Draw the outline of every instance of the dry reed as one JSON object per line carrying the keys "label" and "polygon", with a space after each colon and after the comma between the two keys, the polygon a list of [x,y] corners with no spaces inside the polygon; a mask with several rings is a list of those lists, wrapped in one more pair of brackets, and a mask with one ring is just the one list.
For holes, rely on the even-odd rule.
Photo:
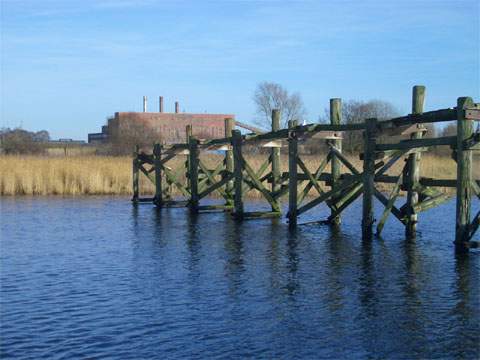
{"label": "dry reed", "polygon": [[[24,156],[0,156],[0,195],[131,195],[132,174],[131,157],[84,156],[58,157]],[[456,175],[456,167],[454,161],[446,157],[424,155],[421,162],[421,176],[446,179],[454,179]],[[200,157],[210,169],[223,159],[220,155],[213,154],[207,154]],[[324,156],[319,156],[303,156],[302,158],[310,170],[314,171]],[[141,173],[141,188],[143,194],[152,194],[155,188]],[[255,168],[259,168],[267,156],[247,156],[248,162]],[[167,164],[173,168],[181,167],[185,157],[175,158]],[[398,175],[404,163],[400,160],[388,173],[392,175]],[[288,163],[286,156],[282,154],[282,171],[287,171]],[[480,179],[480,166],[474,166],[474,178]],[[358,170],[362,170],[362,164],[358,158],[352,160]],[[388,186],[382,186],[380,190],[388,190]],[[259,196],[254,192],[250,192],[249,196]],[[178,195],[175,191],[172,195]],[[329,171],[328,167],[325,171]]]}

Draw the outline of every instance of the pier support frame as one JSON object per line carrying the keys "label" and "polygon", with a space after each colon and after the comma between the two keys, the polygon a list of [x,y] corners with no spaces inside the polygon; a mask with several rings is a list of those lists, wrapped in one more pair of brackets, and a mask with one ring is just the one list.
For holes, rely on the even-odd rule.
{"label": "pier support frame", "polygon": [[[234,173],[234,160],[233,151],[230,144],[230,148],[226,150],[225,155],[225,168],[228,173]],[[230,207],[234,205],[234,181],[228,181],[226,185],[226,193],[227,195],[226,206]],[[233,118],[225,119],[225,138],[232,138],[232,132],[235,127],[235,122]]]}
{"label": "pier support frame", "polygon": [[154,146],[153,153],[155,173],[155,190],[154,203],[156,206],[161,208],[163,204],[162,185],[162,171],[161,160],[162,146],[157,142]]}
{"label": "pier support frame", "polygon": [[139,146],[137,145],[136,144],[135,149],[133,154],[132,169],[132,181],[133,193],[132,202],[134,203],[138,203],[139,195],[139,169],[138,162]]}
{"label": "pier support frame", "polygon": [[288,148],[289,164],[289,209],[288,211],[289,227],[292,228],[296,227],[297,223],[298,195],[298,170],[297,166],[298,152],[298,143],[296,131],[292,130],[295,124],[293,122],[289,122]]}
{"label": "pier support frame", "polygon": [[375,185],[374,181],[375,173],[375,151],[377,132],[377,118],[366,119],[366,128],[364,134],[364,152],[363,175],[363,187],[364,191],[363,198],[362,227],[362,240],[371,240],[373,235],[374,214],[373,209],[373,203],[375,191]]}
{"label": "pier support frame", "polygon": [[242,190],[243,192],[243,177],[242,154],[242,136],[240,130],[232,130],[232,142],[234,162],[234,217],[239,220],[243,220],[243,214],[244,212]]}
{"label": "pier support frame", "polygon": [[[407,197],[405,233],[407,239],[412,239],[416,238],[416,229],[418,218],[415,208],[419,200],[419,195],[417,191],[420,178],[420,166],[421,154],[418,152],[409,155],[407,162],[407,179],[404,179],[407,186]],[[424,86],[417,85],[413,87],[412,96],[412,114],[422,114],[424,110],[425,90]],[[423,136],[423,126],[417,123],[416,127],[420,130],[411,134],[410,139],[421,139]]]}
{"label": "pier support frame", "polygon": [[462,97],[457,99],[457,142],[456,146],[457,174],[456,218],[456,227],[455,246],[457,251],[467,251],[469,247],[470,233],[471,205],[471,184],[473,180],[472,171],[472,149],[465,149],[465,141],[473,135],[473,120],[467,120],[465,117],[465,109],[474,106],[473,100],[468,97]]}
{"label": "pier support frame", "polygon": [[[330,100],[330,121],[331,125],[340,125],[342,121],[342,103],[340,98],[334,98]],[[331,163],[331,190],[335,189],[339,182],[341,174],[341,162],[339,158],[333,153]],[[335,209],[331,209],[331,214],[332,216],[330,222],[331,225],[338,226],[341,224],[341,218],[340,214],[335,214]],[[333,140],[329,140],[334,147],[341,153],[342,151],[342,139],[335,139]],[[336,203],[339,197],[332,197],[332,202]]]}
{"label": "pier support frame", "polygon": [[[271,147],[271,162],[272,182],[271,186],[272,194],[280,190],[281,183],[280,182],[281,175],[280,160],[280,147]],[[271,118],[272,122],[272,132],[280,130],[281,112],[277,109],[273,109]],[[279,200],[275,198],[275,203],[277,207],[272,207],[272,211],[276,211],[276,208],[280,208],[279,207]]]}

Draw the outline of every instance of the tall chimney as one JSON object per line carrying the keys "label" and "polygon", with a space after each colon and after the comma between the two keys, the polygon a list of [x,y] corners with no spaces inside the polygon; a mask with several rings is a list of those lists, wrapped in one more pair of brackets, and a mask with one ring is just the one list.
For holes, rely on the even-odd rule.
{"label": "tall chimney", "polygon": [[175,113],[179,113],[180,112],[179,109],[179,102],[177,102],[179,101],[175,102]]}
{"label": "tall chimney", "polygon": [[160,96],[159,99],[159,112],[162,113],[163,113],[164,108],[163,107],[163,96]]}
{"label": "tall chimney", "polygon": [[143,111],[144,113],[147,112],[147,96],[143,96]]}

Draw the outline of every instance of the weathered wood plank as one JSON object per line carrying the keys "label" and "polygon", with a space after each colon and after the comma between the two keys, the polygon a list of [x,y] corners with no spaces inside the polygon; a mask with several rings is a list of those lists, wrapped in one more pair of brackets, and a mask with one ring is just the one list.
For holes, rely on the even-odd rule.
{"label": "weathered wood plank", "polygon": [[374,213],[373,212],[373,197],[375,188],[374,184],[375,170],[375,150],[377,134],[377,118],[366,119],[366,129],[364,133],[364,154],[363,177],[363,195],[362,218],[362,240],[371,240],[373,236]]}
{"label": "weathered wood plank", "polygon": [[457,251],[465,251],[469,249],[465,245],[470,239],[471,198],[471,183],[473,179],[472,174],[472,151],[464,149],[462,145],[465,140],[472,136],[473,132],[473,120],[465,120],[465,109],[473,106],[473,100],[468,97],[462,97],[457,100],[457,135],[456,139],[457,145],[457,187],[456,210],[456,233],[455,242]]}
{"label": "weathered wood plank", "polygon": [[[340,125],[342,121],[342,103],[340,98],[331,98],[330,101],[330,125]],[[341,173],[341,162],[336,153],[334,152],[332,156],[331,171],[332,178],[331,181],[331,188],[334,189],[337,185],[340,179]],[[331,224],[337,226],[341,224],[341,218],[339,212],[331,208],[331,214],[329,220]],[[334,140],[329,140],[332,146],[338,153],[342,153],[342,139],[336,139]],[[332,197],[332,201],[335,202],[339,199],[333,198]]]}
{"label": "weathered wood plank", "polygon": [[426,147],[446,145],[450,146],[455,149],[456,145],[456,136],[447,136],[445,137],[435,138],[413,139],[400,141],[399,143],[389,144],[376,144],[376,151],[381,151],[399,149],[408,149],[422,147]]}
{"label": "weathered wood plank", "polygon": [[161,207],[163,199],[162,184],[161,158],[162,154],[161,145],[156,143],[153,150],[154,160],[155,182],[155,194],[154,201],[155,205]]}
{"label": "weathered wood plank", "polygon": [[326,192],[322,195],[308,203],[304,205],[297,210],[297,215],[300,215],[318,205],[334,195],[338,195],[344,190],[360,179],[361,179],[362,175],[355,175],[345,180],[335,189]]}
{"label": "weathered wood plank", "polygon": [[225,198],[226,198],[226,194],[223,192],[219,191],[220,188],[230,181],[234,177],[232,173],[219,181],[218,182],[214,182],[211,186],[206,189],[198,194],[198,198],[201,199],[213,192],[218,190],[220,194]]}
{"label": "weathered wood plank", "polygon": [[[271,147],[271,170],[272,176],[271,191],[272,193],[277,192],[280,188],[280,179],[281,175],[280,164],[280,148],[276,147]],[[273,109],[271,118],[272,124],[272,131],[276,131],[280,130],[280,124],[281,114],[279,109]],[[276,206],[272,205],[272,211],[277,211],[280,207],[279,202],[275,199],[271,198],[275,203]]]}
{"label": "weathered wood plank", "polygon": [[437,206],[451,199],[451,198],[452,197],[447,194],[439,194],[437,195],[432,197],[426,200],[421,202],[414,205],[414,211],[417,213],[422,212]]}
{"label": "weathered wood plank", "polygon": [[402,183],[404,177],[400,176],[399,176],[397,181],[389,196],[389,198],[381,217],[381,218],[377,226],[377,230],[376,232],[377,236],[380,236],[385,224],[387,219],[391,212],[397,198],[400,192],[400,187]]}
{"label": "weathered wood plank", "polygon": [[242,139],[241,134],[239,130],[232,130],[232,140],[234,163],[234,214],[235,218],[240,220],[243,219],[244,208],[243,207],[243,198],[242,194],[243,190],[243,176],[242,153]]}
{"label": "weathered wood plank", "polygon": [[[233,151],[231,147],[225,153],[225,169],[230,173],[234,173],[234,164]],[[234,189],[234,185],[233,181],[227,182],[225,192],[227,197],[226,202],[226,206],[233,206],[234,201],[233,200]],[[231,138],[233,129],[235,128],[235,120],[231,118],[227,118],[229,119],[225,119],[225,138]],[[230,143],[229,141],[229,145],[231,145]]]}
{"label": "weathered wood plank", "polygon": [[[415,189],[419,182],[420,174],[420,167],[421,153],[409,154],[406,166],[408,167],[406,183],[407,187],[406,217],[407,221],[405,225],[405,234],[407,239],[414,239],[416,236],[416,226],[418,219],[416,212],[418,200],[418,194]],[[424,109],[425,95],[425,86],[414,86],[412,96],[412,114],[416,115],[418,114],[422,114]],[[423,136],[423,131],[419,131],[412,134],[410,138],[413,140],[416,139],[421,139]]]}
{"label": "weathered wood plank", "polygon": [[[289,197],[289,209],[287,215],[288,220],[289,218],[289,226],[294,228],[297,224],[298,188],[298,178],[297,180],[298,170],[297,165],[300,159],[298,156],[298,145],[297,136],[295,131],[290,131],[289,135],[288,144],[289,168],[289,183],[288,187]],[[293,124],[289,124],[290,130],[293,126]]]}
{"label": "weathered wood plank", "polygon": [[139,170],[138,165],[139,167],[138,154],[139,148],[138,144],[135,148],[133,155],[132,166],[132,185],[133,193],[132,202],[136,203],[137,201],[138,203],[139,193]]}
{"label": "weathered wood plank", "polygon": [[[331,152],[329,152],[325,158],[322,161],[314,174],[315,181],[319,181],[321,175],[323,175],[323,171],[331,159]],[[301,204],[313,186],[314,185],[310,182],[309,182],[300,194],[298,198],[298,204]],[[297,180],[307,180],[309,179],[307,175],[301,174],[307,177],[304,178],[300,178],[300,174],[297,174]],[[331,174],[327,174],[330,181]]]}
{"label": "weathered wood plank", "polygon": [[330,146],[330,150],[334,156],[340,160],[352,173],[356,175],[360,174],[360,173],[355,167],[339,150],[332,146]]}
{"label": "weathered wood plank", "polygon": [[198,140],[191,135],[189,138],[189,171],[190,193],[190,202],[189,207],[191,212],[196,213],[198,212],[199,201],[198,186],[198,179],[199,159]]}
{"label": "weathered wood plank", "polygon": [[342,195],[342,194],[338,197],[336,201],[331,208],[332,209],[331,214],[327,220],[328,223],[332,221],[337,217],[352,203],[362,194],[363,190],[363,183],[360,182],[355,184]]}
{"label": "weathered wood plank", "polygon": [[438,122],[456,120],[457,118],[457,113],[456,109],[444,109],[433,111],[428,112],[424,112],[421,114],[412,114],[405,116],[399,117],[384,121],[379,122],[378,126],[380,130],[392,128],[409,124],[417,124]]}

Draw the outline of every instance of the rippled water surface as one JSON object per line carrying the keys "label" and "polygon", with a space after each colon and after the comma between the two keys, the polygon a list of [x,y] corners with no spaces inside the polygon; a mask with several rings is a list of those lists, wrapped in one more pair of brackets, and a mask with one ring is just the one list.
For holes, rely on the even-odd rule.
{"label": "rippled water surface", "polygon": [[[114,358],[118,359],[183,358],[322,358],[350,359],[365,358],[478,358],[480,352],[479,253],[471,252],[469,256],[455,257],[453,250],[454,203],[450,203],[421,215],[417,242],[408,244],[403,239],[403,228],[391,220],[387,225],[384,237],[365,244],[360,240],[360,203],[346,212],[341,230],[334,232],[326,226],[308,225],[290,233],[284,221],[259,220],[237,224],[225,213],[201,214],[192,218],[185,209],[164,209],[158,213],[150,204],[134,208],[126,198],[79,198],[5,199],[1,200],[1,335],[0,358],[37,359]],[[327,210],[321,209],[310,215],[311,219],[323,218]]]}

